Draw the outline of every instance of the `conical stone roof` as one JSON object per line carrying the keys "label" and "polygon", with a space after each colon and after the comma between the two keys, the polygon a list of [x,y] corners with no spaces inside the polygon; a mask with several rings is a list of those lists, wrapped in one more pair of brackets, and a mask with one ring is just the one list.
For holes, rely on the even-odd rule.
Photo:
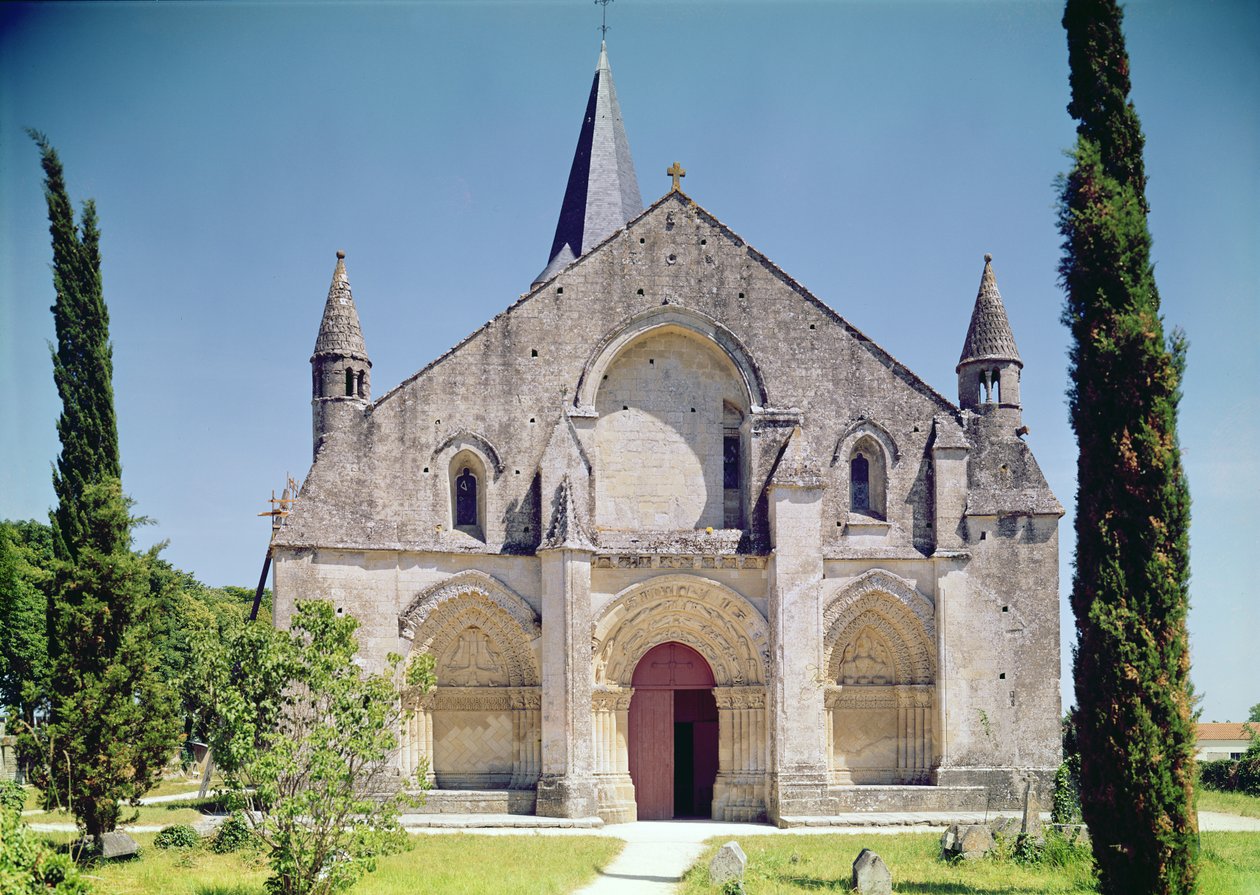
{"label": "conical stone roof", "polygon": [[336,265],[314,349],[314,356],[329,354],[355,357],[366,361],[368,357],[359,319],[352,295],[345,264],[345,253],[338,250]]}
{"label": "conical stone roof", "polygon": [[1013,361],[1023,366],[991,265],[992,256],[987,254],[978,293],[958,366],[977,361]]}
{"label": "conical stone roof", "polygon": [[601,49],[547,265],[535,280],[535,285],[546,280],[642,212],[643,204],[614,85],[605,43]]}

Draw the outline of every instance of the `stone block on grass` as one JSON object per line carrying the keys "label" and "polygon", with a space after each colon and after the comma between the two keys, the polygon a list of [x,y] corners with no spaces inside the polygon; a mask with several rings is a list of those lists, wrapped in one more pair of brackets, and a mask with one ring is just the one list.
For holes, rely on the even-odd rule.
{"label": "stone block on grass", "polygon": [[709,868],[710,879],[713,885],[722,886],[733,880],[738,882],[742,882],[747,860],[746,856],[737,842],[731,841],[722,846],[711,861]]}
{"label": "stone block on grass", "polygon": [[864,848],[853,863],[851,881],[852,889],[860,895],[892,895],[892,878],[890,870],[882,859],[875,853],[869,849]]}
{"label": "stone block on grass", "polygon": [[950,826],[942,836],[941,845],[943,857],[959,857],[965,860],[974,860],[984,857],[994,846],[994,838],[989,828],[981,824],[955,824]]}
{"label": "stone block on grass", "polygon": [[100,857],[106,860],[114,860],[133,857],[139,853],[139,844],[126,833],[116,832],[102,834],[100,845]]}

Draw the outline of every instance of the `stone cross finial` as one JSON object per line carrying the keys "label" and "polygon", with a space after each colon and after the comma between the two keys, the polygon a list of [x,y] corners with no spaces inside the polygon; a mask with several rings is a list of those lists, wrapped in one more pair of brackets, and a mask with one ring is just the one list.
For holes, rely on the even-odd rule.
{"label": "stone cross finial", "polygon": [[681,166],[679,162],[675,161],[671,167],[667,170],[666,174],[672,177],[672,191],[681,191],[680,182],[680,178],[686,176],[686,171]]}

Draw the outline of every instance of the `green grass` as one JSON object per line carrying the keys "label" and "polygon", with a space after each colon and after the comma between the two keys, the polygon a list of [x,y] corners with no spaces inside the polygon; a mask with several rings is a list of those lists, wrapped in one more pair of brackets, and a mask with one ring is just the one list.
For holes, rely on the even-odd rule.
{"label": "green grass", "polygon": [[[170,805],[159,804],[132,809],[124,806],[122,810],[123,826],[144,825],[165,826],[175,824],[192,824],[202,819],[203,815],[200,811],[177,804]],[[24,816],[23,821],[32,824],[64,823],[73,824],[75,819],[72,813],[65,811],[44,811]],[[133,814],[138,815],[135,820],[131,819]]]}
{"label": "green grass", "polygon": [[1222,792],[1200,788],[1197,793],[1198,798],[1197,805],[1199,811],[1218,812],[1260,818],[1260,797],[1234,792]]}
{"label": "green grass", "polygon": [[[589,881],[624,847],[622,841],[606,837],[552,836],[483,836],[458,834],[413,836],[410,851],[381,859],[376,872],[365,877],[351,890],[353,895],[445,895],[535,895],[564,895]],[[92,869],[99,895],[262,895],[267,872],[265,857],[251,852],[217,856],[204,848],[190,851],[156,849],[152,846],[153,834],[136,835],[144,850],[139,859]]]}
{"label": "green grass", "polygon": [[[821,891],[848,892],[852,862],[864,846],[874,849],[885,861],[893,874],[894,892],[930,895],[1065,895],[1096,892],[1092,858],[1079,857],[1059,866],[1028,866],[990,859],[954,864],[939,859],[939,835],[928,833],[903,834],[778,836],[751,837],[738,840],[749,857],[744,886],[749,895],[777,895]],[[1260,895],[1260,833],[1203,833],[1199,895]],[[707,865],[724,839],[715,839],[695,867],[684,876],[683,895],[712,895],[716,891],[709,883]]]}

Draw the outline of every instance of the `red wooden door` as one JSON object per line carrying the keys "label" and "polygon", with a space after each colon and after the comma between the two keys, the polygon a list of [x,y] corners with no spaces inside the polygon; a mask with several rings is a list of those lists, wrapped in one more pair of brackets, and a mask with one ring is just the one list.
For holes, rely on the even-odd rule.
{"label": "red wooden door", "polygon": [[[672,819],[680,809],[685,816],[708,816],[717,764],[717,714],[711,691],[715,684],[710,667],[698,652],[682,644],[670,642],[653,648],[639,660],[632,681],[634,692],[629,711],[629,767],[634,784],[639,820]],[[674,735],[681,725],[683,730],[685,754],[679,755]],[[680,778],[685,789],[675,792]]]}
{"label": "red wooden door", "polygon": [[671,819],[674,812],[674,800],[673,691],[647,689],[635,691],[629,709],[629,771],[635,786],[638,820]]}

